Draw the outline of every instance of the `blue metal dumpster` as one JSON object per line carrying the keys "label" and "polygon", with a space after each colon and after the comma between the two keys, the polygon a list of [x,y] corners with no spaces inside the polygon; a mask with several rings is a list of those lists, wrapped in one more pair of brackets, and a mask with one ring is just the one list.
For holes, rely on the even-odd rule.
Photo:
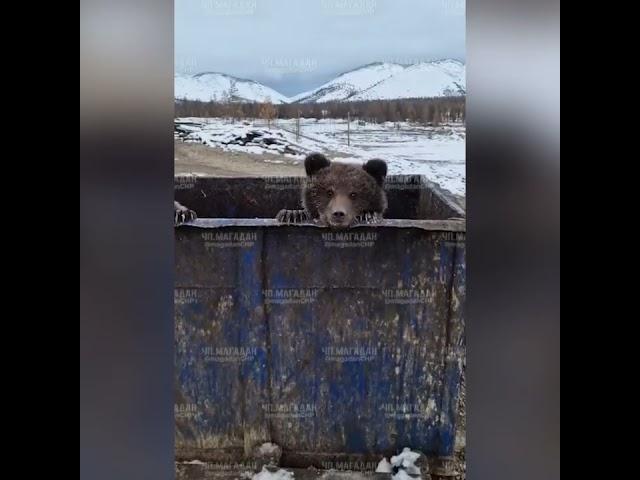
{"label": "blue metal dumpster", "polygon": [[310,225],[284,226],[272,219],[280,208],[298,208],[302,177],[266,178],[223,178],[176,176],[176,200],[198,212],[199,220],[175,229],[175,320],[176,458],[214,460],[248,458],[256,445],[270,441],[283,447],[283,466],[322,466],[327,459],[354,458],[379,460],[409,446],[431,458],[447,458],[453,454],[458,412],[459,388],[464,350],[465,232],[464,211],[422,176],[389,176],[386,183],[390,207],[382,224],[337,231]]}

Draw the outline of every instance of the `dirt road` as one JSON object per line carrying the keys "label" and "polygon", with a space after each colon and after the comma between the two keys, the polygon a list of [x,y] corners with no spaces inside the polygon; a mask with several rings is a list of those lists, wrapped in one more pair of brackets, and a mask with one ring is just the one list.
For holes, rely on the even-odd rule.
{"label": "dirt road", "polygon": [[174,146],[175,174],[192,173],[198,173],[223,177],[266,176],[304,176],[304,167],[301,161],[279,155],[269,154],[253,154],[241,152],[225,152],[218,148],[192,143],[185,143],[176,141]]}

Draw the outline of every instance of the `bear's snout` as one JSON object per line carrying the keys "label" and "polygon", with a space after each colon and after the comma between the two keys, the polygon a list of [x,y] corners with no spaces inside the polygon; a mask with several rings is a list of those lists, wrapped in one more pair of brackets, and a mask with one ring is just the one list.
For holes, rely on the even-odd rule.
{"label": "bear's snout", "polygon": [[352,203],[347,195],[338,194],[328,205],[328,218],[330,225],[338,227],[346,227],[351,223],[354,217]]}

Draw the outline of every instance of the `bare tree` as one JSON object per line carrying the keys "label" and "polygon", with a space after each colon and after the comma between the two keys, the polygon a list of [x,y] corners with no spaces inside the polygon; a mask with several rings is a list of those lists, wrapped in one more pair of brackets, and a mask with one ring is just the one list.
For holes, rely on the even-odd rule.
{"label": "bare tree", "polygon": [[270,97],[267,97],[260,107],[259,114],[260,118],[267,120],[268,128],[270,128],[271,122],[273,118],[277,115],[277,110],[271,101]]}
{"label": "bare tree", "polygon": [[404,120],[426,124],[438,125],[444,122],[465,122],[465,97],[424,98],[389,100],[377,100],[353,102],[337,102],[286,104],[275,106],[268,97],[263,103],[240,103],[232,99],[234,88],[224,91],[221,98],[213,97],[210,103],[184,99],[177,99],[175,103],[176,116],[204,116],[241,118],[245,116],[264,119],[270,125],[273,118],[294,118],[298,116],[309,118],[346,118],[350,113],[353,118],[360,118],[379,123],[389,121],[396,122]]}
{"label": "bare tree", "polygon": [[236,101],[238,98],[238,93],[237,82],[234,78],[230,79],[230,83],[228,91],[228,97],[230,102]]}

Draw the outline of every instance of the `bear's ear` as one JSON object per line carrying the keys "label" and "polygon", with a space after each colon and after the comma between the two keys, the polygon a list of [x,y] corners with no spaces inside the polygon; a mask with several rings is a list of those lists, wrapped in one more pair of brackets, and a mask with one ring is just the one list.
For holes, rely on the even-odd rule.
{"label": "bear's ear", "polygon": [[305,169],[308,176],[314,175],[316,173],[321,169],[330,166],[330,162],[323,154],[319,153],[312,153],[305,158]]}
{"label": "bear's ear", "polygon": [[373,177],[381,187],[387,174],[387,166],[385,161],[378,159],[370,160],[363,165],[363,169]]}

